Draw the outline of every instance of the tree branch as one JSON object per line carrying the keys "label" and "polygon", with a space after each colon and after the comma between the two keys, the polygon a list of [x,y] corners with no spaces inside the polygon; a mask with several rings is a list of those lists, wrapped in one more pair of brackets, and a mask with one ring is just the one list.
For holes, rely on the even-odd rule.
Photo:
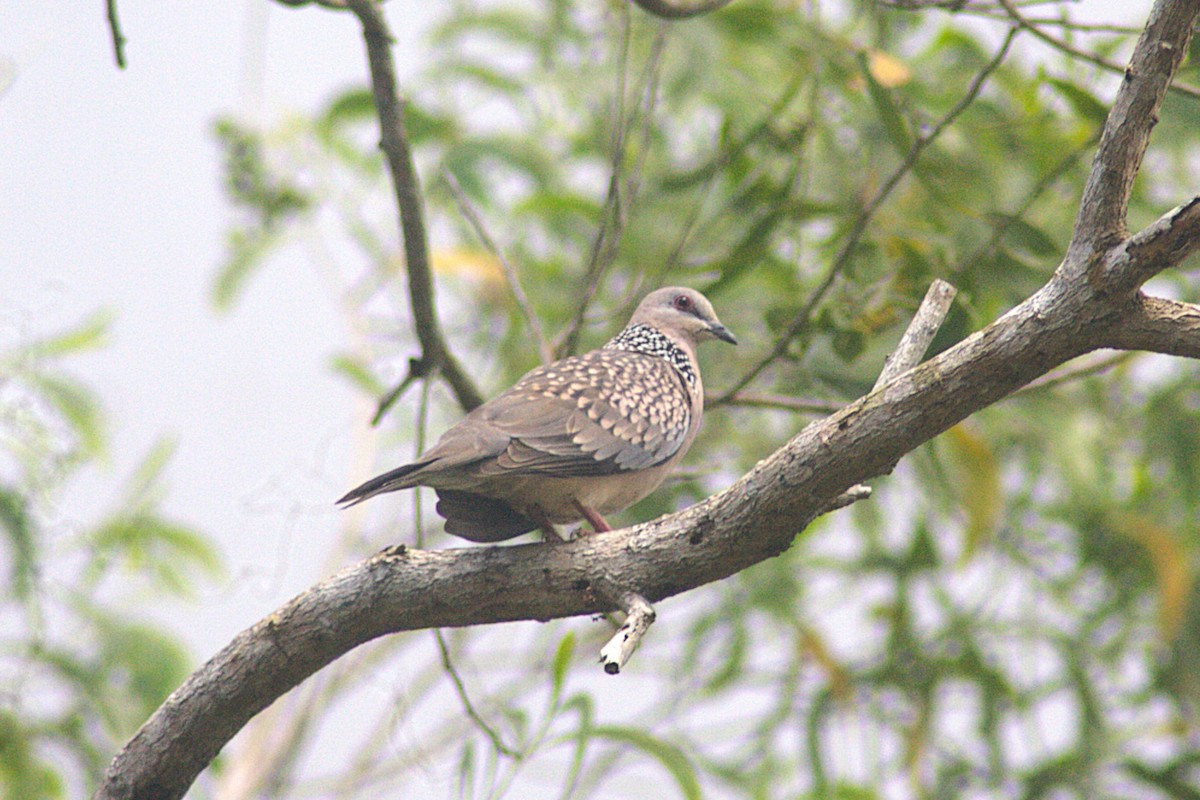
{"label": "tree branch", "polygon": [[1110,292],[1121,293],[1132,292],[1152,277],[1163,270],[1181,263],[1200,246],[1200,195],[1166,213],[1154,223],[1111,250],[1098,262],[1099,272],[1095,279]]}
{"label": "tree branch", "polygon": [[544,334],[538,317],[522,287],[516,271],[489,233],[479,213],[451,171],[447,168],[442,175],[461,211],[484,246],[498,261],[518,309],[534,335],[543,364],[549,364],[553,360],[553,351]]}
{"label": "tree branch", "polygon": [[116,0],[106,0],[106,12],[113,48],[115,60],[118,68],[123,70],[126,66],[125,51],[126,38],[122,31],[119,20]]}
{"label": "tree branch", "polygon": [[1140,295],[1121,325],[1116,326],[1112,329],[1107,345],[1116,349],[1148,351],[1191,358],[1200,358],[1200,306],[1162,298]]}
{"label": "tree branch", "polygon": [[900,374],[916,366],[929,348],[948,312],[957,291],[952,285],[940,279],[935,279],[893,353],[887,360],[873,388],[878,389]]}
{"label": "tree branch", "polygon": [[1121,241],[1126,235],[1126,215],[1134,178],[1138,172],[1165,94],[1179,65],[1186,54],[1197,15],[1200,11],[1200,0],[1174,0],[1170,2],[1156,2],[1137,44],[1105,125],[1083,194],[1064,266],[1070,264],[1079,269],[1086,269],[1095,255]]}
{"label": "tree branch", "polygon": [[346,0],[347,5],[360,21],[367,50],[373,94],[380,122],[381,136],[380,146],[384,153],[392,179],[399,212],[408,281],[408,287],[415,332],[422,349],[421,360],[438,370],[451,388],[460,406],[469,411],[483,403],[482,395],[447,347],[435,309],[434,289],[428,254],[422,196],[404,125],[404,102],[400,99],[390,50],[393,39],[378,4],[372,0]]}

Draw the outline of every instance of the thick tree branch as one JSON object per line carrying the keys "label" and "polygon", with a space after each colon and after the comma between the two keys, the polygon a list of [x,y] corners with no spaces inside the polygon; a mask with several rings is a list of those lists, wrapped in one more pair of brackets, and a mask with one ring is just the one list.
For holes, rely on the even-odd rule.
{"label": "thick tree branch", "polygon": [[1108,347],[1124,350],[1141,350],[1200,359],[1200,306],[1162,298],[1139,295],[1122,324],[1113,328],[1108,341]]}
{"label": "thick tree branch", "polygon": [[1104,128],[1081,201],[1065,263],[1082,270],[1088,268],[1093,257],[1121,241],[1126,236],[1126,217],[1133,181],[1138,172],[1164,97],[1178,67],[1186,54],[1200,7],[1200,0],[1174,0],[1154,3],[1147,23],[1138,41]]}
{"label": "thick tree branch", "polygon": [[1098,263],[1099,269],[1093,280],[1110,292],[1127,293],[1135,290],[1149,279],[1163,270],[1181,263],[1200,247],[1200,195],[1166,213],[1154,223],[1109,251]]}
{"label": "thick tree branch", "polygon": [[378,4],[372,0],[347,0],[346,4],[360,21],[367,50],[373,93],[381,128],[381,148],[385,154],[397,201],[404,247],[410,301],[416,335],[422,349],[421,360],[440,371],[463,409],[469,411],[482,403],[482,395],[448,348],[435,309],[434,290],[428,253],[422,196],[404,125],[404,104],[399,95],[390,49],[393,39]]}
{"label": "thick tree branch", "polygon": [[[1192,201],[1125,244],[1120,242],[1129,184],[1140,163],[1150,126],[1200,7],[1200,0],[1158,0],[1134,57],[1134,66],[1104,131],[1071,246],[1061,266],[1042,289],[990,325],[827,418],[813,422],[728,489],[691,508],[635,527],[555,545],[536,544],[426,551],[395,547],[332,576],[240,635],[193,674],[164,703],[114,759],[95,797],[177,799],[230,738],[252,717],[311,674],[363,643],[395,631],[577,616],[614,610],[604,588],[614,583],[652,603],[726,577],[786,550],[799,532],[855,484],[887,472],[904,454],[1071,358],[1099,348],[1128,346],[1192,356],[1200,354],[1200,312],[1195,306],[1112,291],[1176,265],[1194,248]],[[1102,206],[1120,219],[1114,227],[1087,204]],[[364,0],[348,0],[360,9],[374,8]]]}

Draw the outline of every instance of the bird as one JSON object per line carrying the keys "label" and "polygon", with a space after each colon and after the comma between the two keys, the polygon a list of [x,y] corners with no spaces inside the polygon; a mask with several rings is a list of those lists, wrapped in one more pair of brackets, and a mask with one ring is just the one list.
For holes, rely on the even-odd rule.
{"label": "bird", "polygon": [[705,398],[695,346],[712,338],[736,345],[738,339],[720,322],[708,298],[691,288],[669,287],[651,292],[640,302],[625,328],[600,348],[532,369],[504,392],[467,414],[415,461],[370,479],[336,501],[346,508],[380,494],[420,486],[432,487],[438,495],[437,509],[448,533],[478,543],[498,543],[541,527],[548,541],[561,538],[552,526],[586,519],[596,533],[612,529],[602,515],[623,510],[654,491],[689,449],[699,429]]}

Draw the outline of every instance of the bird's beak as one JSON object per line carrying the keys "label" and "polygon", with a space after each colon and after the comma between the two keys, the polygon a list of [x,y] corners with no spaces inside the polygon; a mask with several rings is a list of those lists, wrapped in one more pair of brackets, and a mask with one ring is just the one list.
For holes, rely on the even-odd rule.
{"label": "bird's beak", "polygon": [[738,342],[735,336],[723,325],[719,323],[713,323],[708,327],[708,331],[716,338],[736,346]]}

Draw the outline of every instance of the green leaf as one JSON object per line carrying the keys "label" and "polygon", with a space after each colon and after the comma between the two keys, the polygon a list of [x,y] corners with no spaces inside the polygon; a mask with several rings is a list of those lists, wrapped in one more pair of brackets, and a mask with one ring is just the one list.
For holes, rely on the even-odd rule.
{"label": "green leaf", "polygon": [[231,308],[253,272],[265,264],[266,258],[280,241],[280,235],[253,230],[231,230],[228,237],[229,254],[224,264],[220,267],[213,291],[213,301],[216,308],[221,311],[227,311]]}
{"label": "green leaf", "polygon": [[387,387],[372,373],[367,365],[352,356],[344,355],[335,355],[332,360],[331,364],[333,371],[348,379],[350,383],[358,388],[371,397],[379,397],[386,393]]}
{"label": "green leaf", "polygon": [[556,650],[552,664],[552,706],[557,706],[565,681],[568,670],[574,653],[576,641],[575,633],[571,631],[566,634],[560,642]]}
{"label": "green leaf", "polygon": [[[133,708],[123,709],[122,717],[124,726],[135,726],[149,716],[188,674],[190,661],[184,648],[175,640],[155,628],[143,624],[129,623],[110,615],[98,614],[93,618],[101,639],[101,661],[120,677],[118,685],[127,691],[126,697],[137,705]],[[112,685],[113,677],[108,682]]]}
{"label": "green leaf", "polygon": [[[91,541],[96,550],[110,560],[115,559],[123,562],[129,571],[144,573],[153,578],[160,587],[178,595],[186,596],[193,591],[188,573],[197,571],[212,578],[222,575],[221,561],[214,547],[204,536],[190,528],[150,513],[136,513],[132,515],[119,514],[106,522],[92,534]],[[91,568],[93,577],[107,562],[100,561]]]}
{"label": "green leaf", "polygon": [[1063,251],[1051,236],[1022,218],[1001,213],[988,213],[987,218],[994,226],[1003,230],[1002,241],[1007,246],[1038,258],[1043,258],[1058,255]]}
{"label": "green leaf", "polygon": [[59,413],[78,439],[78,445],[86,456],[102,456],[105,451],[105,445],[102,416],[97,399],[91,391],[79,383],[64,377],[39,374],[32,377],[32,382]]}
{"label": "green leaf", "polygon": [[28,358],[37,359],[59,357],[97,349],[108,344],[107,338],[112,321],[112,313],[106,310],[101,310],[94,313],[78,326],[63,333],[29,343],[20,348],[20,352]]}
{"label": "green leaf", "polygon": [[1087,122],[1097,125],[1103,125],[1108,115],[1108,109],[1099,99],[1076,83],[1061,79],[1047,77],[1044,82],[1056,89],[1068,102],[1076,113]]}
{"label": "green leaf", "polygon": [[907,156],[912,147],[912,137],[904,120],[893,100],[891,91],[880,85],[869,70],[868,55],[864,52],[859,52],[857,58],[861,75],[866,84],[870,98],[874,104],[888,138],[900,155]]}
{"label": "green leaf", "polygon": [[694,768],[682,750],[677,746],[664,741],[643,730],[636,728],[610,725],[593,727],[591,733],[595,738],[608,740],[615,743],[628,745],[657,760],[671,775],[685,800],[699,800],[703,794]]}
{"label": "green leaf", "polygon": [[10,579],[14,596],[18,599],[28,599],[35,575],[36,561],[36,549],[33,530],[28,513],[26,498],[7,486],[0,486],[0,525],[7,535],[12,547]]}

